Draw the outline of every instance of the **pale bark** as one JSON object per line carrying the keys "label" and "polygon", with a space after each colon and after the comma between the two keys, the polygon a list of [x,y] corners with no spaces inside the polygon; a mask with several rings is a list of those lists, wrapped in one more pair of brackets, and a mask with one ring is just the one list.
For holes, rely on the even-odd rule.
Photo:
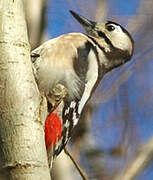
{"label": "pale bark", "polygon": [[2,179],[9,180],[49,180],[50,176],[48,166],[44,138],[44,131],[43,126],[46,113],[45,100],[41,98],[33,76],[30,58],[30,51],[27,34],[24,10],[25,5],[23,0],[0,0],[0,174]]}

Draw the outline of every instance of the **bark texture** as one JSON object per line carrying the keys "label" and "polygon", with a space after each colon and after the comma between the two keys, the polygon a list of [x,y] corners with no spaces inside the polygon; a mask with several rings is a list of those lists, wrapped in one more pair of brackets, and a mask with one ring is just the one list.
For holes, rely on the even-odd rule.
{"label": "bark texture", "polygon": [[41,97],[37,88],[33,75],[30,58],[30,47],[28,41],[25,17],[25,4],[24,0],[0,0],[0,175],[1,175],[0,179],[13,180],[49,180],[50,176],[48,166],[44,138],[44,131],[43,126],[46,115],[45,99]]}

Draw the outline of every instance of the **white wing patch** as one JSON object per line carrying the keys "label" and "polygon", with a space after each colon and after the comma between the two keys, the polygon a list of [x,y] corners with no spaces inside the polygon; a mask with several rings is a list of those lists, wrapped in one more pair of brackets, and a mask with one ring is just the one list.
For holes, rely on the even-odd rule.
{"label": "white wing patch", "polygon": [[58,149],[62,143],[63,137],[61,137],[61,139],[57,142],[55,146],[55,150],[59,150]]}
{"label": "white wing patch", "polygon": [[68,107],[65,111],[64,115],[70,114],[69,113],[70,107]]}
{"label": "white wing patch", "polygon": [[69,128],[70,124],[70,123],[67,119],[64,125],[64,127]]}
{"label": "white wing patch", "polygon": [[78,122],[79,118],[77,116],[76,112],[73,112],[73,126],[76,126]]}
{"label": "white wing patch", "polygon": [[73,100],[70,104],[70,108],[75,108],[76,104],[75,100],[74,102]]}
{"label": "white wing patch", "polygon": [[76,106],[76,102],[74,101],[72,101],[70,105],[71,106],[69,107],[74,109],[73,114],[72,121],[73,119],[73,126],[77,125],[79,118],[77,117],[77,113],[75,112]]}

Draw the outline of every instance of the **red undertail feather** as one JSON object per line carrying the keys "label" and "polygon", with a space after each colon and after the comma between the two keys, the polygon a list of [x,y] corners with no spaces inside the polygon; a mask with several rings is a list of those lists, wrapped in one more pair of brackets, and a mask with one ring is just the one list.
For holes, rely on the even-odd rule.
{"label": "red undertail feather", "polygon": [[53,147],[56,143],[57,142],[59,141],[62,135],[62,123],[57,113],[52,113],[50,114],[49,114],[46,120],[45,125],[45,141],[47,150]]}

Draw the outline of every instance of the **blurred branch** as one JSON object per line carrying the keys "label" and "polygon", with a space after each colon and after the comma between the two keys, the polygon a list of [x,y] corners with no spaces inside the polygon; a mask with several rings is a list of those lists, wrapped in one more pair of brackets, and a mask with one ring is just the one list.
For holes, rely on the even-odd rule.
{"label": "blurred branch", "polygon": [[80,174],[83,180],[88,180],[87,176],[83,170],[81,168],[77,162],[74,158],[73,156],[67,148],[64,149],[65,152],[69,157],[72,161],[76,168]]}
{"label": "blurred branch", "polygon": [[107,1],[105,0],[97,0],[96,7],[95,17],[96,21],[100,22],[101,21],[106,17],[107,11]]}
{"label": "blurred branch", "polygon": [[31,49],[33,49],[37,47],[42,41],[44,33],[44,31],[46,23],[45,15],[46,7],[46,0],[29,0],[25,3],[27,3],[27,18],[28,26],[29,36],[29,40],[31,45]]}
{"label": "blurred branch", "polygon": [[143,145],[143,146],[137,156],[133,159],[131,163],[127,165],[127,167],[123,172],[123,173],[116,178],[114,179],[117,180],[131,180],[135,178],[140,172],[144,170],[144,168],[152,162],[153,158],[153,136],[150,141],[147,144]]}

